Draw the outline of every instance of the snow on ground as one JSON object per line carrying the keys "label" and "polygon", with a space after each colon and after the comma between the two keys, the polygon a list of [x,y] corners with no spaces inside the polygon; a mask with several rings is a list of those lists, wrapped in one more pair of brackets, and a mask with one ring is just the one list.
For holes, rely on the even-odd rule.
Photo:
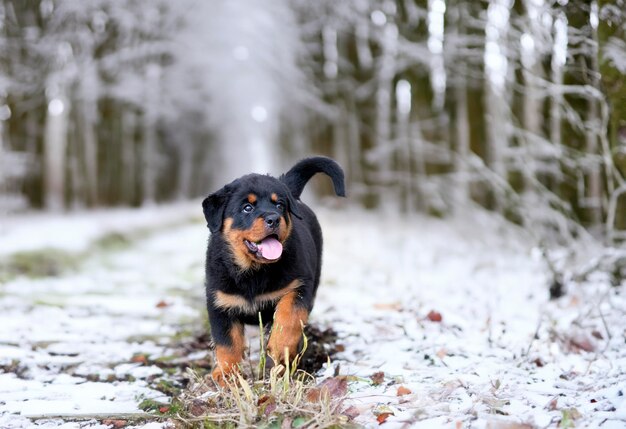
{"label": "snow on ground", "polygon": [[[572,293],[553,303],[548,300],[548,280],[538,251],[525,242],[523,233],[487,214],[478,213],[447,221],[422,218],[402,219],[360,214],[330,213],[324,219],[326,245],[324,279],[317,302],[316,319],[338,329],[345,351],[335,358],[341,373],[360,377],[363,381],[352,384],[349,402],[360,424],[376,426],[376,413],[393,412],[384,425],[388,427],[504,427],[508,424],[527,424],[531,427],[555,427],[564,415],[579,427],[626,428],[626,402],[623,395],[626,388],[626,301],[623,295],[624,284],[619,288],[611,287],[607,278],[600,275],[585,285],[569,285]],[[370,377],[377,371],[385,374],[383,383],[374,386]],[[411,394],[398,396],[398,386],[409,388]]]}
{"label": "snow on ground", "polygon": [[[383,427],[551,427],[562,426],[626,428],[626,346],[626,304],[622,287],[614,287],[599,273],[582,285],[569,284],[566,297],[548,302],[546,271],[538,252],[527,243],[523,233],[481,212],[446,221],[422,217],[398,218],[352,210],[334,211],[318,210],[326,241],[323,274],[312,321],[337,330],[343,350],[325,372],[353,375],[347,404],[358,423],[375,428],[377,414],[391,412]],[[15,278],[0,285],[0,427],[56,426],[67,422],[96,427],[103,416],[137,415],[139,399],[163,397],[147,383],[151,376],[166,376],[160,368],[130,361],[135,352],[157,357],[172,354],[172,337],[182,330],[193,330],[204,323],[202,275],[207,230],[203,222],[165,222],[167,207],[152,211],[132,212],[100,212],[61,217],[38,216],[37,229],[29,229],[33,216],[10,220],[11,229],[4,228],[4,237],[11,237],[11,248],[1,254],[26,248],[17,244],[24,238],[29,250],[66,245],[63,235],[82,245],[70,248],[81,251],[113,226],[127,225],[126,232],[148,223],[154,231],[125,249],[103,251],[89,256],[79,270],[52,278]],[[400,385],[410,390],[409,394],[397,396]],[[379,372],[378,385],[369,378]],[[51,229],[58,238],[46,238]]]}
{"label": "snow on ground", "polygon": [[[190,321],[202,321],[197,297],[202,295],[203,268],[202,255],[207,236],[202,224],[189,222],[192,213],[189,206],[173,206],[147,211],[113,211],[111,220],[102,212],[71,216],[67,219],[39,217],[35,232],[41,239],[40,247],[82,251],[105,233],[155,228],[159,230],[124,250],[99,253],[88,258],[78,272],[70,272],[60,277],[38,278],[19,277],[0,285],[0,428],[28,426],[31,418],[63,417],[68,420],[106,416],[132,416],[143,412],[136,407],[143,398],[164,399],[163,394],[148,387],[147,378],[162,374],[161,368],[130,362],[134,354],[146,354],[153,359],[170,354],[167,344]],[[9,233],[17,243],[29,231],[28,226],[13,220],[16,230]],[[71,236],[69,247],[59,238],[51,240],[44,234],[49,228],[58,237]],[[35,237],[30,237],[28,249],[36,249]],[[54,426],[63,420],[43,420],[47,424]],[[31,222],[33,217],[27,215],[23,222]],[[183,222],[180,226],[163,227]]]}
{"label": "snow on ground", "polygon": [[39,250],[49,248],[65,251],[80,252],[87,250],[92,243],[110,233],[127,233],[139,230],[146,230],[182,222],[201,215],[197,209],[199,202],[190,202],[158,206],[150,206],[139,209],[123,208],[83,212],[51,214],[47,213],[33,213],[16,215],[3,218],[0,224],[0,256],[26,251]]}

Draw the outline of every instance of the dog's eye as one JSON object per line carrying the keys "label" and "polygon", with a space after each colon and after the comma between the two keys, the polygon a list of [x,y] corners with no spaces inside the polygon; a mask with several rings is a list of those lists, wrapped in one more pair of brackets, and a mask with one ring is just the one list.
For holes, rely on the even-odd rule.
{"label": "dog's eye", "polygon": [[251,213],[254,209],[254,207],[250,204],[245,204],[243,207],[243,212],[247,213]]}
{"label": "dog's eye", "polygon": [[281,203],[276,203],[276,208],[281,211],[284,209],[284,205]]}

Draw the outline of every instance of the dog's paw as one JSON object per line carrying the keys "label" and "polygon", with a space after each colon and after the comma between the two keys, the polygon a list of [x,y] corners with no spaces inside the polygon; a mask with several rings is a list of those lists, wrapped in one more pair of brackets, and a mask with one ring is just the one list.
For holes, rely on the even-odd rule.
{"label": "dog's paw", "polygon": [[236,379],[234,378],[239,369],[237,365],[218,365],[212,370],[211,377],[218,386],[222,388],[226,387],[228,383],[231,383]]}

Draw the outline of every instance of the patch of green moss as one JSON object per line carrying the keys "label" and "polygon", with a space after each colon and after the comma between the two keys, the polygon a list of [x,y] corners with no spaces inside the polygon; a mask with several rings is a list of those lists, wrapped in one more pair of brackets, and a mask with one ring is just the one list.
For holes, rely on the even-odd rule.
{"label": "patch of green moss", "polygon": [[0,262],[0,281],[5,281],[21,275],[31,277],[52,277],[57,276],[66,271],[76,269],[78,266],[82,256],[55,249],[40,249],[42,250],[19,252],[11,255]]}
{"label": "patch of green moss", "polygon": [[103,236],[94,243],[93,248],[108,251],[117,251],[127,249],[131,245],[133,240],[129,236],[122,234],[118,232],[113,232]]}

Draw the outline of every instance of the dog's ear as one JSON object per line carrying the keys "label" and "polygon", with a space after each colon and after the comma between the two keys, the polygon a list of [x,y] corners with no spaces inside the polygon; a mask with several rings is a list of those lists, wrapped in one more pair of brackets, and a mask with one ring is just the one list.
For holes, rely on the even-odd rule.
{"label": "dog's ear", "polygon": [[204,214],[208,227],[212,233],[218,232],[221,228],[223,221],[225,207],[229,200],[230,193],[226,187],[225,187],[208,196],[208,197],[203,200],[202,205]]}
{"label": "dog's ear", "polygon": [[302,219],[298,206],[298,202],[293,196],[290,191],[287,192],[288,208],[290,213],[299,219]]}

